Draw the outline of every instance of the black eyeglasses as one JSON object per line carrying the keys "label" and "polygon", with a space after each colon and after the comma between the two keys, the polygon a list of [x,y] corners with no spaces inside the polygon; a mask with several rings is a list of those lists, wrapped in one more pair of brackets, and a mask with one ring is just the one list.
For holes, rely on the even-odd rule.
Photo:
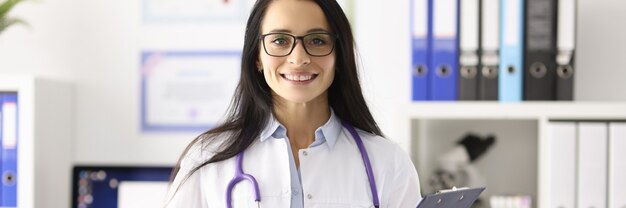
{"label": "black eyeglasses", "polygon": [[288,56],[292,52],[296,45],[296,41],[299,39],[305,50],[310,56],[320,57],[329,55],[334,49],[336,37],[334,34],[319,32],[321,33],[312,33],[302,36],[296,36],[285,33],[272,33],[261,35],[260,39],[263,44],[264,50],[269,56],[280,57]]}

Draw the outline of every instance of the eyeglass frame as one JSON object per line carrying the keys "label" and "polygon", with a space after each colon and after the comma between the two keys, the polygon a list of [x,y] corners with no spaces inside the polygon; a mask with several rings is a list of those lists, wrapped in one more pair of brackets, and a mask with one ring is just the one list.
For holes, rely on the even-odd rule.
{"label": "eyeglass frame", "polygon": [[[284,57],[288,56],[292,53],[296,46],[298,41],[301,43],[306,53],[311,56],[316,57],[322,57],[330,55],[333,52],[336,45],[336,41],[338,40],[338,36],[331,33],[325,32],[317,32],[309,33],[305,35],[301,36],[296,36],[288,33],[274,32],[273,33],[269,33],[260,35],[259,38],[263,46],[263,48],[266,54],[273,57]],[[287,54],[283,55],[273,55],[268,52],[266,47],[265,44],[264,38],[269,35],[275,35],[273,34],[278,34],[290,36],[291,37],[295,40],[290,50]],[[302,44],[304,41],[304,37],[311,35],[315,35],[316,34],[321,34],[330,35],[332,39],[333,43],[331,50],[326,54],[322,55],[314,55],[309,52],[307,48],[304,44]]]}

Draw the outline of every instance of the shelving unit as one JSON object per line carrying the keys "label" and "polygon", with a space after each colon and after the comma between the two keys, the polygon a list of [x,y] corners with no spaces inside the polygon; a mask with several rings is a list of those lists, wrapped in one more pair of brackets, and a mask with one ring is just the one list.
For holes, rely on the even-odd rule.
{"label": "shelving unit", "polygon": [[493,134],[496,138],[496,143],[480,158],[474,164],[485,179],[487,188],[481,197],[485,199],[494,194],[516,194],[533,196],[533,207],[541,208],[548,207],[549,191],[549,177],[551,173],[549,133],[549,121],[626,121],[626,102],[573,102],[527,102],[511,103],[489,102],[417,102],[406,106],[399,118],[403,118],[401,127],[403,135],[399,141],[406,151],[410,153],[420,176],[420,181],[424,194],[430,191],[428,181],[435,168],[437,158],[443,153],[453,148],[457,141],[467,133],[474,133],[483,136]]}
{"label": "shelving unit", "polygon": [[16,92],[18,96],[18,125],[17,156],[17,207],[22,208],[47,207],[69,207],[71,166],[72,158],[73,127],[73,92],[70,84],[60,81],[55,81],[27,75],[20,76],[12,75],[0,75],[0,92]]}

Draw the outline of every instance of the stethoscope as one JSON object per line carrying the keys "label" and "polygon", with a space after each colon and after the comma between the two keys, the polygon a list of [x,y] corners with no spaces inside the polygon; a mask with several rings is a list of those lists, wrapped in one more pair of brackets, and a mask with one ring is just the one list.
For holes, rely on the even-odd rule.
{"label": "stethoscope", "polygon": [[[248,181],[252,184],[255,200],[257,207],[260,207],[260,193],[258,184],[256,180],[252,175],[244,173],[242,167],[243,156],[244,154],[242,150],[236,157],[236,161],[237,163],[235,171],[235,176],[229,183],[227,187],[226,194],[226,200],[227,208],[232,208],[232,191],[235,185],[241,181],[244,180]],[[376,190],[377,190],[374,178],[373,172],[367,152],[360,137],[352,126],[346,122],[342,122],[343,126],[348,129],[351,134],[357,145],[363,160],[368,178],[373,200],[374,207],[379,208],[379,203],[378,196]]]}

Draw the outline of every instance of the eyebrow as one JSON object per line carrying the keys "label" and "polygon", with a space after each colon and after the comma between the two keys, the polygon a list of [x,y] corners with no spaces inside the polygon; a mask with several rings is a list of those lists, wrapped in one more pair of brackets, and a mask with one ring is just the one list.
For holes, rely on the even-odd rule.
{"label": "eyebrow", "polygon": [[[320,28],[314,28],[309,30],[305,33],[320,32],[328,32],[330,31]],[[273,29],[275,30],[271,30],[270,33],[274,33],[278,32],[285,33],[292,33],[292,31],[287,29]]]}

